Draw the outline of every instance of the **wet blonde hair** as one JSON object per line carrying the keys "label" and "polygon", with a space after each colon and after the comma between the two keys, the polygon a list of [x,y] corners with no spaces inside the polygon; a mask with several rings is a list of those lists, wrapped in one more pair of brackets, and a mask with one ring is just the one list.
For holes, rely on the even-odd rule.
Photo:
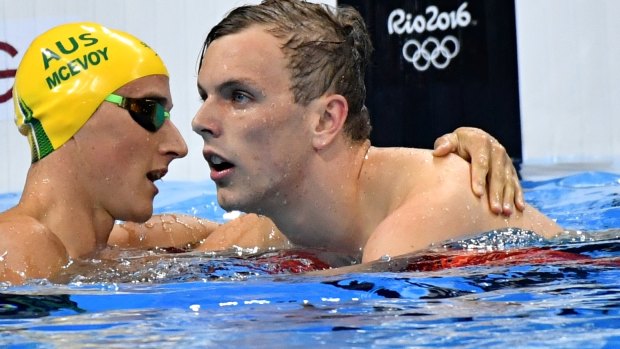
{"label": "wet blonde hair", "polygon": [[203,45],[202,54],[213,41],[224,36],[237,33],[253,25],[265,25],[270,33],[285,42],[281,48],[289,61],[288,66],[291,73],[292,89],[296,103],[304,105],[328,92],[339,94],[345,97],[349,106],[349,114],[344,126],[344,131],[353,141],[363,141],[369,137],[371,129],[369,114],[365,104],[366,92],[364,76],[372,51],[372,44],[362,17],[353,7],[334,8],[327,5],[315,4],[300,0],[265,0],[261,4],[242,6],[233,10],[210,31]]}

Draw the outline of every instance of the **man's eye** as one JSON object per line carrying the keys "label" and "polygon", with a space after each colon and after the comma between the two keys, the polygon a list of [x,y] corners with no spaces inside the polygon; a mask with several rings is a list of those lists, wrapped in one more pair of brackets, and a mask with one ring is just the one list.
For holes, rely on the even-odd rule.
{"label": "man's eye", "polygon": [[245,93],[240,91],[236,91],[232,93],[232,101],[239,104],[243,104],[247,103],[252,99]]}

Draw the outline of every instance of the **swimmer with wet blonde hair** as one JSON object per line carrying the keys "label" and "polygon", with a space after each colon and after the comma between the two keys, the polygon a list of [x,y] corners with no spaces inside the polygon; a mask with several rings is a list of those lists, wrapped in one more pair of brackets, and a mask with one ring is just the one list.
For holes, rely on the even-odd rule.
{"label": "swimmer with wet blonde hair", "polygon": [[[524,204],[516,173],[504,149],[493,138],[479,130],[465,128],[440,138],[434,152],[403,148],[388,150],[371,147],[368,138],[370,130],[369,114],[364,105],[365,89],[363,77],[371,46],[361,15],[351,8],[334,9],[302,1],[273,0],[234,9],[209,33],[203,47],[197,84],[203,103],[193,120],[193,128],[204,140],[203,153],[217,187],[218,202],[225,209],[263,214],[261,223],[275,232],[279,228],[300,248],[323,248],[343,253],[365,261],[376,259],[379,253],[394,255],[427,247],[430,243],[495,226],[502,227],[503,223],[554,230],[557,226]],[[112,243],[123,246],[168,246],[186,241],[176,233],[187,230],[174,217],[164,222],[160,215],[146,225],[131,225],[123,232],[113,235]],[[249,248],[259,246],[269,234],[257,235],[245,234],[258,224],[249,216],[247,225],[237,220],[237,230],[223,234],[216,232],[206,237],[199,248],[205,250],[226,249],[233,245]],[[460,212],[464,223],[462,229],[455,218],[447,219],[440,214],[447,211]],[[434,155],[447,155],[451,150],[472,162],[472,166],[454,156],[438,159]],[[483,143],[475,150],[466,151],[469,136]],[[509,217],[515,205],[520,212],[528,208],[527,216],[516,211],[517,218]],[[417,192],[431,193],[427,206]],[[451,193],[456,196],[451,203],[437,203],[441,199],[448,199]],[[462,210],[471,207],[471,218]],[[479,170],[491,164],[492,171]],[[487,172],[493,174],[487,185]],[[466,224],[477,219],[479,224]]]}
{"label": "swimmer with wet blonde hair", "polygon": [[191,124],[204,141],[203,154],[216,185],[218,202],[224,209],[258,213],[270,217],[291,242],[305,248],[325,249],[352,257],[359,262],[370,262],[386,256],[397,256],[428,248],[431,244],[499,229],[516,228],[533,231],[546,238],[561,232],[562,228],[531,206],[508,217],[499,215],[489,207],[489,200],[471,193],[471,165],[458,156],[434,157],[431,150],[407,148],[383,148],[370,145],[370,114],[365,105],[364,74],[370,59],[372,46],[363,18],[353,7],[345,6],[336,8],[300,0],[265,0],[259,4],[237,7],[210,31],[204,43],[197,80],[198,91],[203,101]]}
{"label": "swimmer with wet blonde hair", "polygon": [[13,92],[17,127],[28,139],[31,149],[32,161],[20,201],[16,206],[0,214],[0,281],[20,283],[29,278],[53,278],[72,259],[92,257],[107,245],[108,237],[116,220],[145,221],[152,216],[154,196],[159,192],[153,183],[165,175],[171,161],[187,155],[187,147],[176,127],[169,119],[172,105],[167,68],[154,50],[132,35],[93,23],[85,22],[61,25],[42,34],[31,43],[17,70]]}

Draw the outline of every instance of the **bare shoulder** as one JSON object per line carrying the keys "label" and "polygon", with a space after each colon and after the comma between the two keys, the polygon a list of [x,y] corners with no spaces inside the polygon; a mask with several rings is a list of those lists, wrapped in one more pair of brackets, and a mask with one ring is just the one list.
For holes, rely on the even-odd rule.
{"label": "bare shoulder", "polygon": [[444,157],[434,157],[431,150],[426,149],[408,148],[381,148],[373,147],[369,152],[367,159],[367,167],[369,172],[381,181],[385,180],[386,176],[392,179],[400,179],[414,182],[450,179],[450,183],[465,179],[469,180],[469,163],[454,154],[450,154]]}
{"label": "bare shoulder", "polygon": [[433,195],[433,200],[450,199],[447,195],[435,195],[441,193],[453,193],[462,191],[465,195],[470,193],[470,172],[468,163],[456,155],[450,155],[439,158],[433,156],[431,151],[426,149],[404,148],[371,148],[367,158],[367,164],[362,174],[365,188],[376,197],[385,197],[384,202],[389,202],[392,209],[396,209],[407,201],[418,200],[427,200],[426,196]]}
{"label": "bare shoulder", "polygon": [[[421,155],[424,160],[415,167],[416,173],[406,190],[406,195],[395,205],[389,211],[370,236],[364,248],[364,262],[377,259],[384,255],[394,256],[426,248],[431,244],[441,242],[450,239],[461,238],[492,230],[513,227],[532,230],[546,237],[562,229],[556,223],[529,206],[523,213],[517,213],[509,217],[497,215],[490,211],[487,196],[476,197],[470,187],[470,164],[455,156],[449,156],[445,158],[433,158],[430,153],[431,158]],[[410,165],[401,164],[400,168],[406,170],[411,169]]]}
{"label": "bare shoulder", "polygon": [[430,151],[425,149],[398,147],[371,147],[368,152],[366,159],[367,163],[374,166],[386,166],[384,165],[392,166],[401,165],[414,166],[418,166],[427,162],[432,159],[432,155]]}
{"label": "bare shoulder", "polygon": [[0,281],[8,281],[17,285],[30,278],[53,278],[69,260],[67,252],[61,241],[46,227],[34,218],[9,212],[0,215],[0,258]]}
{"label": "bare shoulder", "polygon": [[372,187],[368,212],[381,211],[380,217],[365,245],[363,258],[365,262],[377,259],[384,255],[394,256],[426,248],[429,244],[451,238],[457,233],[472,232],[473,227],[463,224],[456,224],[457,217],[469,218],[473,211],[473,221],[477,221],[481,213],[476,210],[478,198],[470,191],[469,170],[468,164],[457,157],[448,156],[444,158],[433,157],[431,151],[422,149],[392,148],[375,148],[368,158],[374,167],[376,180],[366,187]]}

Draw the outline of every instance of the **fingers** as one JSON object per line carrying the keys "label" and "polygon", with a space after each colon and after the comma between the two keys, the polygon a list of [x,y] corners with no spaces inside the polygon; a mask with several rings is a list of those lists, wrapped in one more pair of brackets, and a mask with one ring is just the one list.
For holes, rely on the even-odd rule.
{"label": "fingers", "polygon": [[516,186],[517,188],[515,192],[515,204],[517,209],[522,212],[525,210],[525,201],[523,193],[523,191],[520,184],[517,179],[517,184]]}
{"label": "fingers", "polygon": [[472,190],[476,196],[481,197],[487,194],[491,211],[497,214],[511,215],[515,208],[523,212],[525,205],[522,189],[514,166],[504,147],[493,137],[487,133],[477,128],[467,127],[460,127],[451,133],[441,136],[435,141],[433,153],[434,156],[444,156],[450,153],[455,153],[464,159],[471,162],[471,181]]}
{"label": "fingers", "polygon": [[[470,143],[477,141],[481,141],[481,137],[475,134],[477,129],[466,127],[461,127],[450,133],[444,135],[436,139],[434,146],[433,155],[437,157],[441,157],[451,153],[455,153],[467,161],[473,161],[470,153],[470,149],[479,149],[482,151],[489,149],[489,145],[483,145],[479,144],[475,145]],[[472,166],[472,189],[475,195],[479,197],[483,196],[486,191],[486,179],[488,171],[488,154],[479,154],[474,157],[476,164]],[[460,133],[463,139],[458,138]]]}
{"label": "fingers", "polygon": [[497,214],[501,214],[505,211],[511,212],[512,205],[506,207],[505,203],[507,203],[506,198],[512,200],[512,196],[514,192],[511,187],[512,181],[508,180],[506,165],[507,158],[503,146],[493,139],[489,140],[490,152],[490,159],[489,163],[493,165],[488,173],[489,187],[489,201],[491,211]]}
{"label": "fingers", "polygon": [[490,148],[488,144],[490,136],[483,131],[476,128],[466,127],[459,127],[451,134],[453,135],[450,139],[451,143],[456,146],[456,152],[459,156],[468,161],[477,161],[484,165],[485,163],[484,159],[474,160],[479,156],[487,156],[488,160],[488,152]]}
{"label": "fingers", "polygon": [[506,175],[508,179],[509,185],[507,183],[504,195],[503,215],[510,216],[513,212],[513,204],[516,209],[522,212],[525,208],[525,201],[523,198],[523,190],[519,181],[519,177],[517,175],[517,171],[513,168]]}
{"label": "fingers", "polygon": [[476,196],[481,197],[486,193],[488,170],[489,172],[489,156],[483,152],[473,156],[472,161],[471,171],[472,189]]}
{"label": "fingers", "polygon": [[454,133],[448,133],[436,139],[434,146],[433,155],[439,157],[444,156],[448,154],[456,151],[458,147],[458,136]]}
{"label": "fingers", "polygon": [[505,216],[510,216],[513,212],[514,186],[510,185],[506,185],[504,188],[503,198],[502,211],[501,213]]}
{"label": "fingers", "polygon": [[452,138],[450,142],[457,142],[457,153],[464,158],[471,157],[471,163],[472,189],[475,195],[480,197],[487,193],[489,197],[489,205],[492,212],[508,216],[514,213],[514,207],[522,211],[525,207],[523,194],[517,174],[511,160],[502,144],[489,134],[477,128],[461,127],[454,131],[456,138]]}
{"label": "fingers", "polygon": [[472,190],[476,196],[481,197],[486,193],[487,187],[487,180],[490,166],[492,145],[491,144],[492,137],[479,129],[467,127],[461,127],[453,132],[457,135],[458,147],[457,154],[463,158],[471,162],[471,180]]}
{"label": "fingers", "polygon": [[[517,173],[510,158],[503,147],[497,143],[492,152],[494,157],[492,169],[489,177],[490,187],[489,185],[490,204],[492,212],[509,216],[515,212],[515,208],[520,211],[525,210],[525,203],[523,193]],[[501,208],[498,207],[501,202]]]}

